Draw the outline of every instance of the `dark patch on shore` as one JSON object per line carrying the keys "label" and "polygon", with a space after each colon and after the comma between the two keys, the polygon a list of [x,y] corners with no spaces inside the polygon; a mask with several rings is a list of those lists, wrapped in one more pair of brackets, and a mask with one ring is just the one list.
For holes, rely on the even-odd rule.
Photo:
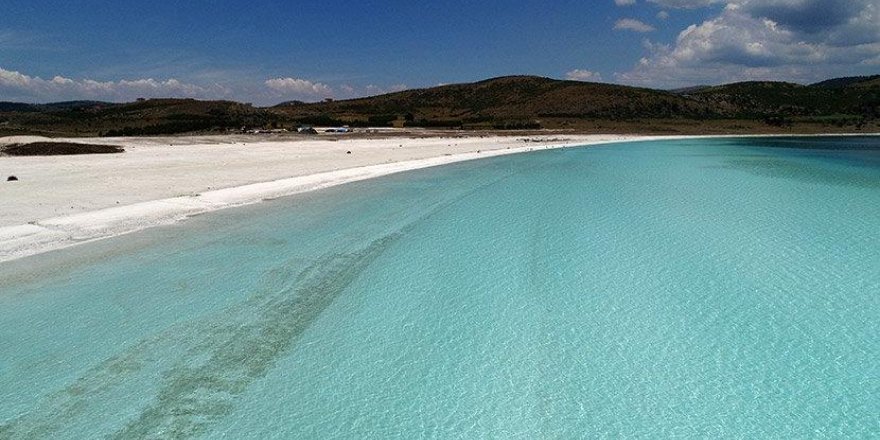
{"label": "dark patch on shore", "polygon": [[3,155],[14,156],[43,156],[66,155],[99,154],[111,154],[124,152],[124,148],[119,146],[109,145],[92,144],[61,142],[36,142],[24,144],[13,144],[3,147],[0,151]]}

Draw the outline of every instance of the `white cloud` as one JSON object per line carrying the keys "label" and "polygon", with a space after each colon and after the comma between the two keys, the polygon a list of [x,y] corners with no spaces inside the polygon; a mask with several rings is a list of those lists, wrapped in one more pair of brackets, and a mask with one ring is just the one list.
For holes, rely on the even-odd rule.
{"label": "white cloud", "polygon": [[598,82],[602,80],[600,73],[592,71],[580,69],[575,69],[566,73],[566,79],[570,80],[579,81]]}
{"label": "white cloud", "polygon": [[333,92],[332,88],[325,84],[297,78],[286,77],[284,78],[277,78],[266,80],[265,85],[272,90],[281,95],[312,99],[316,98],[333,97]]}
{"label": "white cloud", "polygon": [[670,14],[666,11],[662,11],[661,9],[656,15],[657,18],[661,20],[667,20],[670,16]]}
{"label": "white cloud", "polygon": [[371,85],[367,87],[343,83],[334,88],[327,84],[303,79],[288,77],[273,78],[263,81],[228,81],[221,85],[218,81],[224,81],[224,75],[211,75],[205,83],[193,84],[173,78],[167,79],[146,78],[111,81],[99,81],[91,79],[76,79],[58,75],[47,79],[0,67],[0,101],[41,102],[53,102],[82,99],[121,102],[131,102],[138,98],[159,98],[163,97],[209,99],[233,99],[244,102],[254,102],[258,105],[271,105],[288,100],[316,101],[329,97],[336,97],[345,99],[408,90],[409,86],[401,83],[384,86]]}
{"label": "white cloud", "polygon": [[360,92],[358,96],[373,96],[402,91],[407,90],[411,88],[405,84],[396,84],[386,87],[382,87],[372,84],[368,84],[370,85],[365,86],[361,94]]}
{"label": "white cloud", "polygon": [[[10,71],[0,68],[0,87],[21,88],[29,88],[35,79],[25,75],[15,71]],[[40,80],[37,77],[36,80]]]}
{"label": "white cloud", "polygon": [[108,81],[98,81],[90,79],[73,79],[60,76],[56,76],[49,80],[31,76],[15,71],[0,69],[0,97],[13,96],[20,99],[39,100],[90,99],[125,101],[143,97],[209,97],[226,96],[231,92],[218,84],[206,87],[185,83],[173,78],[165,80],[156,80],[151,78],[130,80]]}
{"label": "white cloud", "polygon": [[658,87],[679,87],[697,84],[714,84],[731,81],[776,79],[803,82],[810,82],[834,76],[844,76],[873,73],[868,66],[880,56],[880,15],[880,0],[730,0],[717,16],[685,28],[671,44],[645,43],[649,53],[631,71],[615,75],[617,82]]}
{"label": "white cloud", "polygon": [[619,6],[628,6],[636,4],[636,0],[614,0],[616,5]]}
{"label": "white cloud", "polygon": [[674,9],[693,9],[705,7],[723,2],[723,0],[648,0],[648,2],[656,4],[662,7]]}
{"label": "white cloud", "polygon": [[366,86],[364,90],[366,95],[369,96],[379,95],[385,93],[384,89],[380,87],[373,84],[370,84]]}
{"label": "white cloud", "polygon": [[371,84],[365,86],[348,84],[342,84],[337,86],[333,89],[336,94],[334,97],[340,99],[350,99],[367,96],[372,96],[408,90],[411,89],[409,85],[401,83],[386,86],[382,86]]}
{"label": "white cloud", "polygon": [[655,29],[654,27],[639,20],[626,18],[627,19],[621,19],[616,22],[614,26],[614,30],[625,30],[642,33],[653,32]]}

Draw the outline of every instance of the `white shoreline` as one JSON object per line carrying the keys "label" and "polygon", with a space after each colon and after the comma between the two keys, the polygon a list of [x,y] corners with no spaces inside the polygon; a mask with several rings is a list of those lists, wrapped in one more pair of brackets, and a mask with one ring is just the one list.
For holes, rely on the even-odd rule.
{"label": "white shoreline", "polygon": [[167,198],[48,218],[23,224],[0,227],[0,263],[97,240],[122,235],[152,227],[180,222],[192,216],[223,209],[257,203],[263,200],[287,196],[401,172],[465,161],[540,150],[573,147],[639,140],[656,139],[660,137],[614,135],[589,138],[573,142],[557,143],[537,142],[518,147],[506,147],[438,156],[421,159],[354,167],[201,192],[191,195]]}
{"label": "white shoreline", "polygon": [[[172,197],[53,217],[11,226],[0,227],[0,263],[101,239],[122,235],[156,226],[172,224],[199,214],[256,203],[268,199],[282,197],[401,172],[465,161],[533,151],[636,141],[729,137],[725,136],[677,136],[593,135],[571,139],[571,142],[557,143],[553,140],[533,142],[516,148],[496,143],[476,152],[451,153],[420,159],[353,167],[200,192],[191,195]],[[408,139],[396,139],[392,142],[404,142]],[[510,144],[515,143],[516,138],[510,138]]]}

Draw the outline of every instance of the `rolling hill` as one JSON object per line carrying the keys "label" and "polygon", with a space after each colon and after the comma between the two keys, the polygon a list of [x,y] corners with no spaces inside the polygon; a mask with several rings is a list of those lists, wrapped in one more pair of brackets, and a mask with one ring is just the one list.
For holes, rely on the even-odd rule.
{"label": "rolling hill", "polygon": [[0,103],[0,135],[32,133],[48,135],[145,135],[196,132],[222,132],[248,127],[291,127],[301,124],[324,125],[440,127],[475,129],[567,128],[590,131],[695,132],[710,128],[712,132],[757,132],[792,126],[808,127],[812,130],[855,130],[877,126],[880,114],[880,80],[879,76],[838,78],[810,85],[776,82],[747,82],[667,91],[608,84],[558,80],[532,76],[507,76],[471,83],[410,90],[364,98],[314,103],[293,101],[266,108],[228,101],[203,101],[188,99],[153,99],[124,104],[84,101],[49,104]]}
{"label": "rolling hill", "polygon": [[876,117],[880,106],[880,83],[872,84],[870,80],[837,79],[808,86],[781,82],[745,82],[713,87],[707,87],[685,93],[682,96],[710,105],[718,111],[730,117],[745,119],[765,118],[770,116],[790,118],[807,117],[820,118],[837,117]]}
{"label": "rolling hill", "polygon": [[838,78],[828,80],[810,85],[813,87],[834,88],[861,87],[863,88],[880,86],[880,75],[874,75],[872,76],[862,76]]}
{"label": "rolling hill", "polygon": [[202,101],[190,99],[152,99],[122,104],[84,101],[50,104],[30,104],[0,103],[0,133],[18,132],[51,135],[103,135],[107,136],[167,134],[222,130],[247,126],[262,126],[277,121],[278,116],[274,113],[245,104],[228,101]]}
{"label": "rolling hill", "polygon": [[457,84],[424,89],[410,90],[367,98],[322,103],[282,105],[272,108],[293,119],[305,121],[327,118],[352,123],[389,122],[402,115],[410,125],[470,125],[481,126],[520,122],[524,123],[557,118],[592,119],[671,118],[701,118],[716,115],[708,105],[669,92],[607,84],[557,80],[527,76],[511,76],[491,79],[469,84]]}

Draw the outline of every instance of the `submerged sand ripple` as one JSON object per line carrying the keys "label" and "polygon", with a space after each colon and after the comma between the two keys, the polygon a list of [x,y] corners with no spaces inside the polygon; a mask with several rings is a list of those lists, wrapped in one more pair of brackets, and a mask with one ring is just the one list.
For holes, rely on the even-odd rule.
{"label": "submerged sand ripple", "polygon": [[[144,401],[140,413],[127,418],[119,414],[111,418],[125,420],[124,426],[114,428],[112,438],[187,438],[204,432],[217,420],[232,411],[235,397],[245,391],[250,384],[259,379],[290,349],[297,339],[335,298],[398,237],[399,232],[377,239],[357,252],[329,254],[315,261],[303,271],[295,273],[296,264],[282,265],[267,273],[261,290],[249,300],[206,322],[178,326],[155,338],[138,343],[122,353],[104,362],[29,412],[5,425],[0,425],[0,438],[38,439],[50,438],[72,426],[100,423],[94,420],[80,420],[87,414],[101,413],[96,409],[116,399],[136,400],[139,396],[126,396],[127,383],[143,381],[151,370],[162,370],[155,396],[140,396]],[[175,346],[189,347],[178,357],[167,359],[168,348]],[[174,363],[163,369],[167,362]]]}

